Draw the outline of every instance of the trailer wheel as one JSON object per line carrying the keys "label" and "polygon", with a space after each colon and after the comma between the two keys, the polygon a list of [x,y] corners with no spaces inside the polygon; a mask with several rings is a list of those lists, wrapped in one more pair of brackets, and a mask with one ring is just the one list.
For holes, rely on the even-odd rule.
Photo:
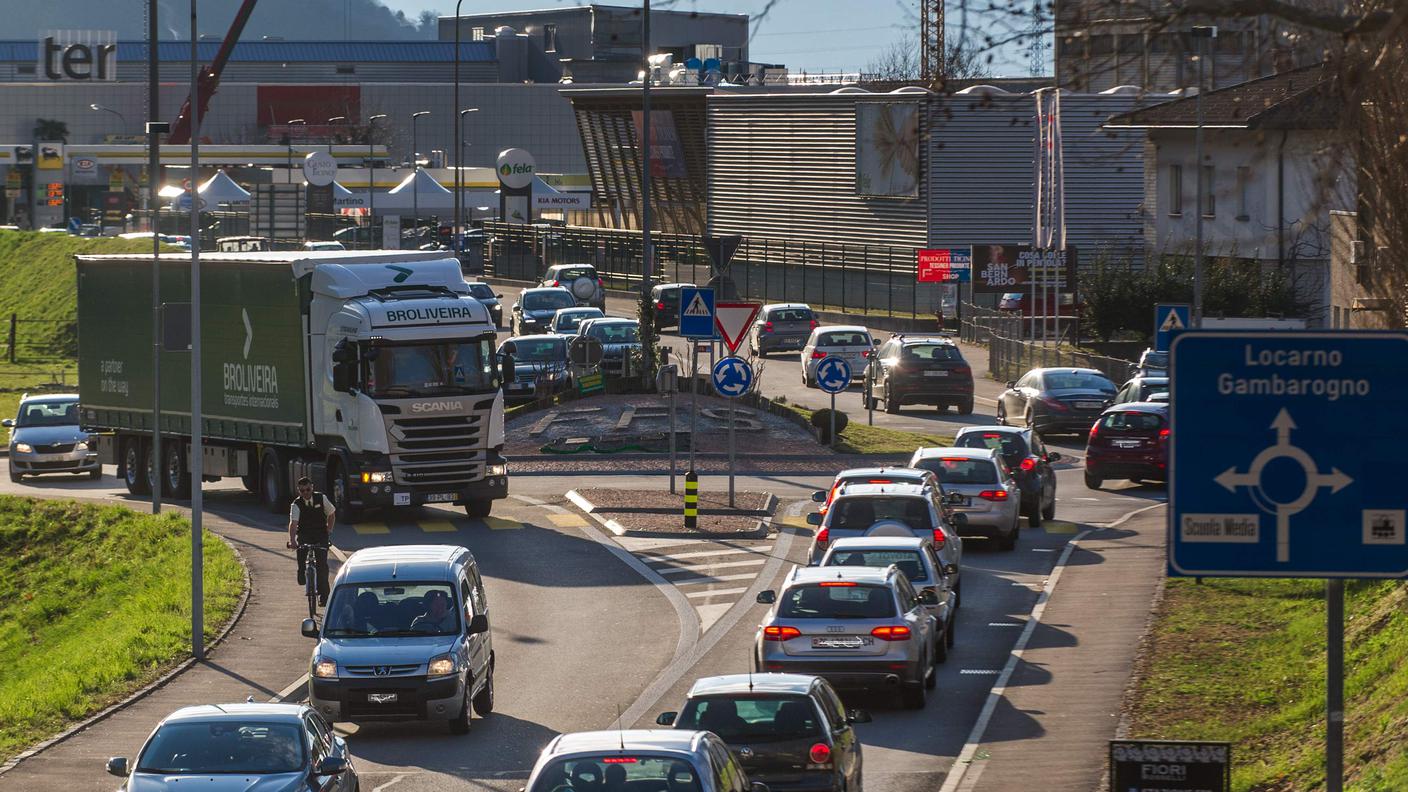
{"label": "trailer wheel", "polygon": [[261,496],[265,507],[269,512],[277,514],[286,511],[289,507],[290,498],[288,491],[287,475],[281,454],[271,449],[265,453],[261,465]]}
{"label": "trailer wheel", "polygon": [[184,499],[190,498],[191,476],[187,467],[184,441],[178,438],[163,443],[162,483],[164,494],[171,498]]}
{"label": "trailer wheel", "polygon": [[147,450],[147,441],[141,438],[131,437],[124,442],[123,459],[123,475],[126,486],[130,494],[140,496],[151,494],[150,480],[145,469],[144,461],[150,456]]}

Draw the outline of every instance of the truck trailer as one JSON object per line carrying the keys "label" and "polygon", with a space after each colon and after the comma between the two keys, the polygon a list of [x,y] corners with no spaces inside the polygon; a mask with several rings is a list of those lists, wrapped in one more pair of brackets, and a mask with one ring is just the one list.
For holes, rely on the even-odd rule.
{"label": "truck trailer", "polygon": [[[212,253],[201,256],[201,333],[203,473],[207,481],[236,476],[274,513],[288,509],[294,482],[306,475],[333,499],[342,517],[353,520],[362,509],[444,503],[463,505],[470,517],[485,517],[508,491],[504,441],[503,370],[513,362],[495,354],[495,328],[485,307],[471,297],[457,261],[435,252],[287,252]],[[190,258],[180,253],[160,256],[160,460],[152,453],[153,387],[152,255],[77,255],[80,402],[83,427],[97,435],[101,461],[116,465],[131,494],[146,495],[159,485],[170,498],[187,498],[191,483]]]}

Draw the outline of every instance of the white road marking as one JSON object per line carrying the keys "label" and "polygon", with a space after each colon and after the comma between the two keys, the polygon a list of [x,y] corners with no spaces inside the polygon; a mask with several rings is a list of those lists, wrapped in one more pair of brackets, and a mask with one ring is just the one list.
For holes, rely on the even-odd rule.
{"label": "white road marking", "polygon": [[997,675],[1001,673],[1001,669],[961,669],[959,673],[962,675]]}
{"label": "white road marking", "polygon": [[737,588],[716,589],[712,589],[704,591],[692,592],[686,593],[686,597],[693,598],[707,598],[713,596],[720,596],[736,594],[744,592],[748,589],[744,587],[735,587]]}
{"label": "white road marking", "polygon": [[721,617],[732,607],[733,603],[726,602],[724,603],[715,603],[702,605],[695,607],[699,615],[701,629],[701,633],[706,631]]}
{"label": "white road marking", "polygon": [[1024,624],[1013,622],[991,622],[986,626],[993,627],[1020,627]]}
{"label": "white road marking", "polygon": [[1031,548],[1031,552],[1042,552],[1047,553],[1052,552],[1056,552],[1056,549],[1052,548]]}
{"label": "white road marking", "polygon": [[752,573],[747,574],[743,574],[708,576],[674,580],[675,585],[679,586],[700,583],[705,583],[718,581],[721,582],[741,580],[749,580],[758,576]]}
{"label": "white road marking", "polygon": [[676,560],[690,558],[734,554],[756,554],[764,558],[768,557],[772,548],[771,544],[753,548],[724,549],[672,554],[660,554],[647,551],[638,554],[648,563],[667,560]]}
{"label": "white road marking", "polygon": [[[750,560],[715,563],[702,563],[662,569],[656,568],[661,575],[667,575],[683,573],[695,573],[715,569],[732,568],[763,565],[767,559],[750,559]],[[659,565],[669,563],[668,561],[658,561],[652,560],[647,563]]]}
{"label": "white road marking", "polygon": [[379,785],[373,788],[372,792],[382,792],[388,788],[400,782],[406,777],[405,774],[398,774],[389,781]]}

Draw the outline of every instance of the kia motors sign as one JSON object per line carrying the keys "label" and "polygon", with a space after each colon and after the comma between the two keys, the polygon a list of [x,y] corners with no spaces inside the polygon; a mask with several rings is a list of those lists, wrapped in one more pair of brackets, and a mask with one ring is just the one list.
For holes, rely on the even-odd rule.
{"label": "kia motors sign", "polygon": [[972,249],[964,248],[930,249],[916,251],[917,282],[925,283],[966,282],[970,279],[972,256]]}
{"label": "kia motors sign", "polygon": [[117,81],[117,47],[115,30],[57,30],[43,32],[39,41],[37,75],[41,79],[52,81]]}
{"label": "kia motors sign", "polygon": [[535,161],[532,155],[526,150],[515,148],[503,150],[498,156],[496,166],[498,177],[502,185],[508,188],[517,190],[526,188],[530,185],[535,174]]}

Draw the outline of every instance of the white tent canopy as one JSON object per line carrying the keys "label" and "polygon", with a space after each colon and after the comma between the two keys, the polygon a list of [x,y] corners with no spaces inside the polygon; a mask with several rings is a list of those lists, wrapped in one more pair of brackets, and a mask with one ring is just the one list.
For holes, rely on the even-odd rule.
{"label": "white tent canopy", "polygon": [[[211,207],[223,204],[249,203],[251,197],[250,193],[241,187],[223,171],[218,171],[210,179],[197,187],[197,193],[203,201],[203,206]],[[159,196],[174,201],[180,199],[186,192],[182,187],[175,185],[167,185],[159,190]]]}
{"label": "white tent canopy", "polygon": [[421,212],[431,210],[452,209],[454,205],[453,193],[438,183],[434,177],[421,168],[417,168],[413,174],[409,175],[399,184],[378,198],[377,205],[378,213],[384,209],[410,209],[417,206]]}

